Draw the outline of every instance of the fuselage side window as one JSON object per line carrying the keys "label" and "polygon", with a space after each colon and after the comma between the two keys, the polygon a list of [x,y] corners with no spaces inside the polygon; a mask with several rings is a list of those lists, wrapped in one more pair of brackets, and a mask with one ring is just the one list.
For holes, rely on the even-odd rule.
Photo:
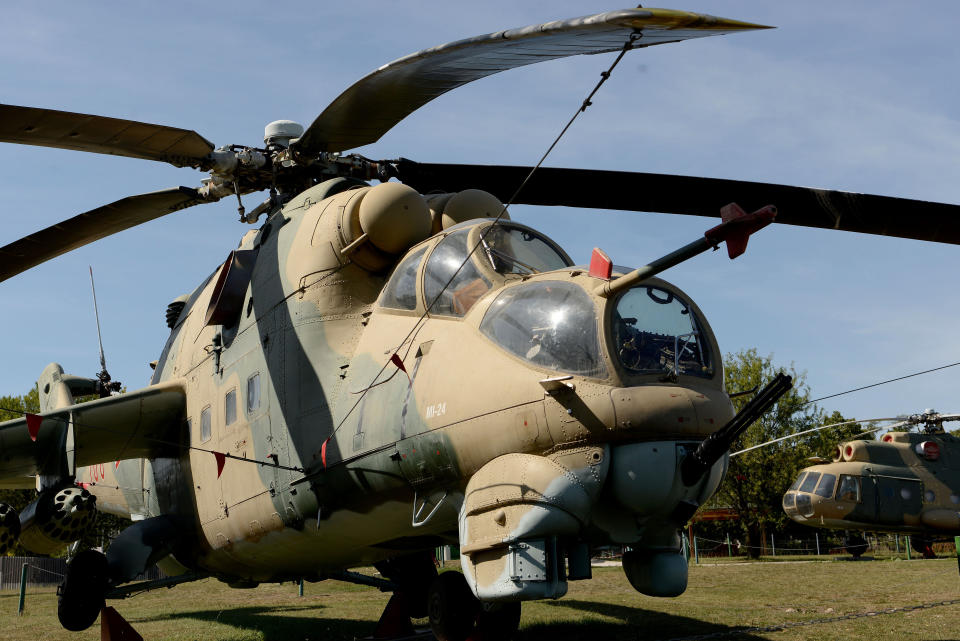
{"label": "fuselage side window", "polygon": [[246,410],[248,414],[260,408],[260,380],[259,371],[247,379],[247,397]]}
{"label": "fuselage side window", "polygon": [[201,413],[201,442],[205,442],[210,440],[212,435],[211,410],[211,406],[206,406]]}
{"label": "fuselage side window", "polygon": [[225,402],[224,413],[225,425],[229,426],[235,422],[237,418],[237,405],[236,401],[237,393],[236,388],[232,388],[225,396]]}

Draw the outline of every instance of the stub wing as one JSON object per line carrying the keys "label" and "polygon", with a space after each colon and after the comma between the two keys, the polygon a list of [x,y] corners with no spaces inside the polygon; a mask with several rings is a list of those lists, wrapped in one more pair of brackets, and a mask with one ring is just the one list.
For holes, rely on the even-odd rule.
{"label": "stub wing", "polygon": [[39,415],[0,423],[0,488],[34,488],[36,475],[69,476],[79,467],[134,458],[151,458],[163,455],[176,455],[183,441],[186,392],[181,382],[163,383],[129,393],[56,409]]}

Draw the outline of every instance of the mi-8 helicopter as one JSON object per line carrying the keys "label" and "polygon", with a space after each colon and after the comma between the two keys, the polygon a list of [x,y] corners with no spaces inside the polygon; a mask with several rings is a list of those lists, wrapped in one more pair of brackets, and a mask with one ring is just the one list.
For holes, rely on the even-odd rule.
{"label": "mi-8 helicopter", "polygon": [[815,527],[859,531],[913,534],[918,551],[925,552],[927,539],[960,534],[960,440],[943,429],[944,422],[960,420],[959,414],[943,414],[928,410],[897,423],[897,427],[918,427],[917,431],[888,431],[878,440],[852,440],[838,444],[832,462],[816,464],[802,470],[783,498],[784,511],[796,522]]}
{"label": "mi-8 helicopter", "polygon": [[[495,219],[528,170],[419,164],[334,154],[367,142],[377,93],[423,81],[421,93],[393,95],[372,139],[434,94],[471,80],[477,68],[456,63],[461,52],[488,52],[483,73],[520,64],[525,57],[500,57],[498,48],[530,36],[531,55],[542,56],[532,28],[429,50],[382,68],[347,91],[306,132],[287,122],[270,127],[264,148],[214,149],[193,133],[143,124],[147,131],[194,144],[170,153],[114,143],[112,134],[136,128],[128,122],[11,107],[4,112],[5,140],[143,157],[218,169],[202,189],[177,189],[118,202],[101,213],[117,227],[179,207],[270,188],[276,192],[258,213],[269,217],[203,285],[168,309],[172,331],[150,389],[71,408],[70,396],[97,390],[97,380],[65,376],[53,366],[40,379],[47,419],[30,418],[4,425],[4,450],[20,483],[39,484],[44,503],[73,503],[78,513],[91,499],[62,481],[79,480],[101,507],[144,519],[116,540],[107,559],[88,554],[73,561],[60,609],[66,624],[78,628],[96,616],[105,589],[121,590],[130,573],[159,558],[169,570],[217,575],[237,587],[271,579],[344,577],[343,568],[374,561],[409,601],[408,614],[429,610],[445,639],[465,635],[458,622],[508,629],[515,625],[520,599],[561,595],[567,579],[586,578],[585,560],[593,540],[623,540],[643,550],[627,563],[631,583],[649,594],[675,594],[685,586],[675,529],[720,480],[722,456],[685,475],[681,467],[701,440],[732,417],[721,383],[718,348],[702,314],[681,291],[644,273],[626,276],[598,255],[596,269],[576,268],[560,247],[535,230]],[[780,201],[779,221],[926,237],[857,216],[864,203],[875,213],[908,205],[919,213],[953,212],[944,206],[733,182],[648,176],[600,172],[542,170],[514,202],[658,209],[650,197],[696,186],[698,199],[679,210],[714,215],[735,199],[749,211]],[[640,32],[649,44],[664,24],[716,32],[751,26],[652,10],[635,10],[598,46],[617,50]],[[64,224],[5,250],[14,272],[102,233]],[[467,577],[435,585],[429,559],[411,553],[451,539],[463,545]],[[605,21],[552,23],[559,40]],[[64,532],[33,519],[43,545],[61,544]],[[73,126],[81,120],[106,129],[106,137],[92,142]],[[67,129],[49,136],[33,117],[48,118]],[[436,356],[453,352],[477,355],[469,363]],[[515,540],[496,533],[520,520]],[[458,258],[470,273],[441,271]],[[359,183],[393,177],[414,189],[389,182],[374,186]],[[621,519],[619,503],[645,520]],[[477,599],[491,605],[471,618]],[[512,495],[519,474],[528,490]],[[519,317],[548,311],[550,318]]]}

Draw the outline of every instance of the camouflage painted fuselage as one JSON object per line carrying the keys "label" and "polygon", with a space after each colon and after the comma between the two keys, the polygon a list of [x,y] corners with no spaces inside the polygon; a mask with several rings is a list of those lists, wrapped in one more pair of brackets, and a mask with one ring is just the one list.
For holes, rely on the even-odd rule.
{"label": "camouflage painted fuselage", "polygon": [[[495,459],[522,475],[525,463],[513,469],[504,455],[536,455],[586,488],[590,506],[566,509],[580,518],[576,536],[590,544],[627,543],[677,550],[675,505],[684,499],[695,504],[714,492],[725,464],[692,489],[679,486],[674,474],[685,451],[732,417],[732,406],[723,390],[717,343],[699,311],[701,350],[708,350],[715,365],[695,375],[630,374],[614,360],[612,341],[601,328],[610,326],[613,304],[595,293],[600,282],[578,267],[528,275],[484,273],[491,286],[459,317],[425,313],[422,260],[413,309],[390,309],[377,304],[389,270],[399,259],[369,246],[350,253],[343,251],[358,237],[350,214],[367,187],[334,193],[326,182],[298,195],[242,241],[240,249],[259,252],[232,326],[204,323],[218,279],[216,273],[191,294],[158,361],[153,383],[181,382],[187,392],[181,439],[192,446],[171,457],[126,460],[79,470],[78,477],[97,495],[99,509],[140,518],[178,514],[190,534],[173,552],[178,562],[237,583],[323,577],[325,573],[448,542],[483,548],[482,540],[508,540],[474,521],[469,542],[457,528],[470,478]],[[591,320],[600,329],[601,375],[569,377],[569,386],[547,393],[543,380],[560,375],[496,346],[478,328],[487,310],[504,289],[541,281],[567,283],[583,290],[596,306]],[[519,497],[517,514],[496,514],[488,527],[507,529],[538,501]],[[427,256],[448,232],[443,230],[407,251],[408,256],[425,247]],[[641,476],[613,453],[627,444]],[[651,280],[669,298],[687,298],[669,284]],[[212,450],[245,460],[228,458],[220,476]],[[616,498],[626,493],[639,497],[627,511]],[[542,497],[554,474],[544,467]],[[390,362],[397,353],[406,371]]]}

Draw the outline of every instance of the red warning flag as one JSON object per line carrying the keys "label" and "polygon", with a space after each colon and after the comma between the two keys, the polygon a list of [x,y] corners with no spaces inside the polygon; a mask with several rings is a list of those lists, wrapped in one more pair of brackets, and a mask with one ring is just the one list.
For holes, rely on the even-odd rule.
{"label": "red warning flag", "polygon": [[405,373],[408,377],[410,379],[409,373],[407,371],[401,358],[398,353],[394,353],[391,357],[391,362],[396,365],[397,368]]}
{"label": "red warning flag", "polygon": [[215,457],[217,465],[217,477],[219,478],[225,465],[226,455],[222,453],[214,451],[212,452]]}
{"label": "red warning flag", "polygon": [[26,413],[25,416],[29,435],[32,441],[37,441],[40,428],[42,421],[42,417],[36,414]]}
{"label": "red warning flag", "polygon": [[321,459],[324,470],[327,467],[326,458],[327,445],[330,439],[328,437],[323,443],[321,449]]}

